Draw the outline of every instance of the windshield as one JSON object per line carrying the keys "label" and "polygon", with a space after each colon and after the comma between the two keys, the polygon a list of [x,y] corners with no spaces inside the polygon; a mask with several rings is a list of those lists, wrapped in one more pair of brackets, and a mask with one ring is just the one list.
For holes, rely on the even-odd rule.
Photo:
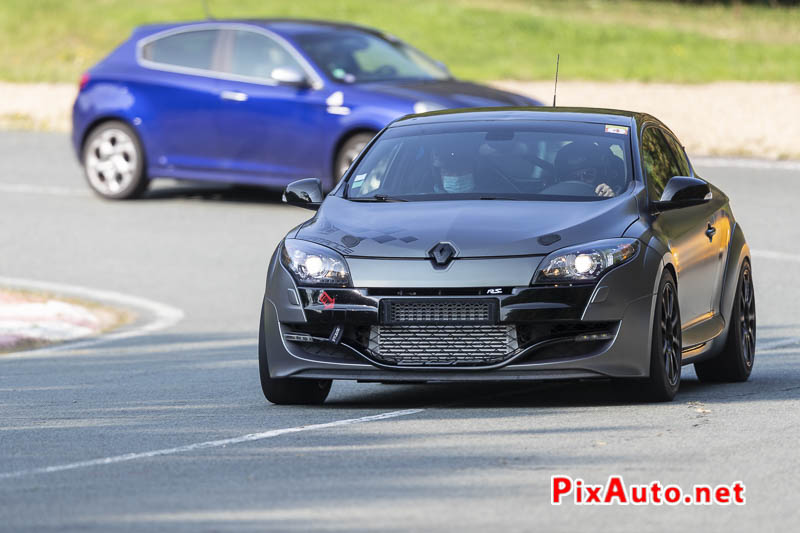
{"label": "windshield", "polygon": [[447,70],[420,52],[399,41],[390,41],[369,33],[357,30],[338,29],[302,34],[295,37],[299,47],[323,70],[333,79],[346,83],[353,83],[394,80],[437,80],[450,78]]}
{"label": "windshield", "polygon": [[370,148],[349,175],[346,190],[347,198],[362,201],[487,199],[580,201],[601,200],[622,194],[632,181],[629,128],[624,126],[583,123],[514,121],[489,121],[400,126],[388,129]]}

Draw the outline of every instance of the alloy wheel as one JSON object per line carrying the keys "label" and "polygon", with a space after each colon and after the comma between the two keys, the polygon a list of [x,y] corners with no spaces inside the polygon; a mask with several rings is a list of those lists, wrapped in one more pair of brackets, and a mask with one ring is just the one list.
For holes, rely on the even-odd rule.
{"label": "alloy wheel", "polygon": [[675,290],[671,283],[667,283],[664,287],[661,298],[661,320],[660,324],[662,345],[662,354],[666,377],[670,386],[675,386],[680,377],[681,353],[681,328]]}
{"label": "alloy wheel", "polygon": [[745,364],[748,368],[752,367],[755,352],[756,332],[756,316],[754,292],[751,273],[749,267],[745,267],[742,277],[741,287],[739,297],[739,308],[740,340]]}
{"label": "alloy wheel", "polygon": [[101,132],[91,140],[86,150],[85,161],[86,172],[92,186],[99,192],[106,195],[115,195],[128,188],[136,175],[139,163],[137,148],[132,138],[122,130],[114,128],[110,128]]}

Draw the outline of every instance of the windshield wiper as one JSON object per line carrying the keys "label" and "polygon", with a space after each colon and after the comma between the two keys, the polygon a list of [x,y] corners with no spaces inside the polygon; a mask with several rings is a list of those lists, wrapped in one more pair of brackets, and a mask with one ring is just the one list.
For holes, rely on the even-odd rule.
{"label": "windshield wiper", "polygon": [[518,198],[500,197],[481,197],[478,199],[483,200],[494,200],[513,201],[519,201],[522,199]]}
{"label": "windshield wiper", "polygon": [[360,198],[347,198],[352,201],[369,202],[408,202],[408,200],[401,198],[392,197],[387,195],[381,194],[376,194],[370,197]]}

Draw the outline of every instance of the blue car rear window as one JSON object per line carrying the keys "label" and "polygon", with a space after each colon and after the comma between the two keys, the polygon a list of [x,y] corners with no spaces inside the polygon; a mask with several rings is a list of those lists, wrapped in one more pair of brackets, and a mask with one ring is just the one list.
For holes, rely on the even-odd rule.
{"label": "blue car rear window", "polygon": [[158,63],[183,67],[208,70],[212,69],[212,63],[215,45],[219,30],[197,30],[195,31],[188,31],[162,37],[145,45],[142,50],[142,57],[147,60]]}

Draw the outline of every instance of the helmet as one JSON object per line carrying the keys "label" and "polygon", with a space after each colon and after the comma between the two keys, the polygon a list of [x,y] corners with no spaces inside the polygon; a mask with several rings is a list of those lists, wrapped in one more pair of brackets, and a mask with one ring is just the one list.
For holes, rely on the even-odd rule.
{"label": "helmet", "polygon": [[601,177],[602,163],[602,151],[597,145],[589,141],[573,141],[560,149],[556,155],[554,163],[557,179],[561,181],[581,181],[593,185],[597,184]]}

